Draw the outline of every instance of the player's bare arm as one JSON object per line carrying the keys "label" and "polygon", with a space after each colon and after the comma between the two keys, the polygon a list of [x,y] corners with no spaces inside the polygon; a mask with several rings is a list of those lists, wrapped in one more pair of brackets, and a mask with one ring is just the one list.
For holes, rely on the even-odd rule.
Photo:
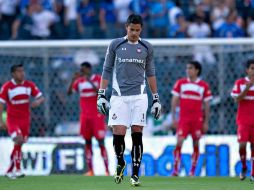
{"label": "player's bare arm", "polygon": [[254,78],[253,76],[247,84],[246,82],[246,87],[238,96],[234,98],[237,103],[242,100],[244,99],[244,98],[247,94],[249,90],[254,84]]}
{"label": "player's bare arm", "polygon": [[172,121],[173,125],[172,126],[175,130],[177,128],[177,124],[176,113],[176,107],[178,106],[179,102],[179,97],[177,96],[173,96],[172,98],[171,105],[172,119],[173,123]]}
{"label": "player's bare arm", "polygon": [[73,84],[78,77],[80,77],[80,73],[79,72],[75,72],[72,78],[70,85],[68,87],[67,94],[70,95],[74,92],[73,91],[72,88]]}
{"label": "player's bare arm", "polygon": [[205,101],[204,104],[204,113],[205,113],[204,117],[203,132],[204,133],[206,133],[208,131],[209,127],[209,122],[210,110],[210,106],[209,101]]}
{"label": "player's bare arm", "polygon": [[36,108],[40,106],[45,100],[46,99],[42,96],[38,97],[35,101],[32,102],[31,107],[32,108]]}
{"label": "player's bare arm", "polygon": [[2,117],[3,112],[4,108],[4,104],[2,103],[0,103],[0,129],[6,129],[6,125],[3,120]]}

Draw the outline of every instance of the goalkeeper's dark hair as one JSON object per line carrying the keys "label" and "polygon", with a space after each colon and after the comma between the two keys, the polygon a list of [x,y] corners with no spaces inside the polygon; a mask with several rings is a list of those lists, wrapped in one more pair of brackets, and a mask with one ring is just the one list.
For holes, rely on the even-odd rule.
{"label": "goalkeeper's dark hair", "polygon": [[200,76],[202,72],[202,64],[201,66],[200,62],[196,61],[191,61],[187,64],[190,64],[194,66],[196,70],[197,68],[198,72],[198,76]]}
{"label": "goalkeeper's dark hair", "polygon": [[247,60],[246,64],[246,68],[249,69],[252,64],[254,64],[254,59],[251,59]]}
{"label": "goalkeeper's dark hair", "polygon": [[87,61],[82,63],[81,62],[81,67],[86,67],[84,68],[92,69],[92,65],[88,62]]}
{"label": "goalkeeper's dark hair", "polygon": [[10,69],[10,72],[13,73],[19,68],[23,67],[23,64],[15,64],[17,65],[12,65]]}
{"label": "goalkeeper's dark hair", "polygon": [[139,25],[143,26],[143,20],[141,16],[136,14],[133,14],[129,15],[129,16],[126,23],[127,26],[131,24],[141,24]]}

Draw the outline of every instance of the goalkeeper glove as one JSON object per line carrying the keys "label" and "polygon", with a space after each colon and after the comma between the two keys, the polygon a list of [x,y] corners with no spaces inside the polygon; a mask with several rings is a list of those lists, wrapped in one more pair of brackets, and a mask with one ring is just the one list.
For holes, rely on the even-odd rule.
{"label": "goalkeeper glove", "polygon": [[153,94],[153,101],[151,109],[151,113],[156,120],[158,120],[160,116],[161,112],[161,105],[159,100],[159,96],[157,92],[156,94]]}
{"label": "goalkeeper glove", "polygon": [[106,99],[105,92],[107,90],[103,89],[99,89],[98,91],[97,106],[97,110],[102,114],[107,115],[109,111],[109,107],[110,107],[108,100]]}

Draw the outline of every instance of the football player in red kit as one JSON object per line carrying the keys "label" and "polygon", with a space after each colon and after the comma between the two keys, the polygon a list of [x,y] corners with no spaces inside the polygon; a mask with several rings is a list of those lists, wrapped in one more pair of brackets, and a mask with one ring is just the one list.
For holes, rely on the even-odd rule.
{"label": "football player in red kit", "polygon": [[105,117],[97,111],[97,90],[98,92],[101,76],[97,74],[92,74],[92,68],[90,63],[84,61],[81,65],[80,72],[75,74],[70,85],[68,89],[69,96],[73,92],[78,92],[80,97],[80,135],[84,138],[86,142],[85,147],[85,155],[86,161],[88,168],[88,172],[84,175],[90,176],[94,175],[93,169],[92,158],[93,151],[92,153],[92,137],[96,138],[98,142],[104,162],[106,171],[106,175],[109,175],[108,164],[107,150],[105,149],[104,140],[106,132],[105,121]]}
{"label": "football player in red kit", "polygon": [[254,181],[254,111],[253,113],[254,105],[254,59],[250,60],[248,60],[246,66],[246,70],[247,76],[243,78],[236,80],[231,95],[235,100],[238,105],[237,115],[236,120],[236,122],[238,126],[237,133],[239,145],[239,153],[242,164],[242,170],[240,174],[240,179],[243,180],[246,178],[247,169],[246,158],[246,148],[247,142],[251,142],[251,162],[252,166],[251,171],[251,181]]}
{"label": "football player in red kit", "polygon": [[[181,158],[181,151],[182,145],[187,136],[191,134],[193,141],[193,145],[192,164],[191,169],[189,175],[194,176],[197,162],[199,155],[199,140],[203,133],[207,132],[208,128],[209,116],[209,102],[212,98],[210,89],[208,84],[204,81],[199,78],[202,70],[201,64],[196,61],[190,61],[186,67],[186,71],[187,77],[178,80],[175,84],[172,91],[173,98],[172,99],[172,114],[174,125],[177,129],[177,142],[176,147],[174,151],[174,169],[172,175],[177,177]],[[176,108],[179,104],[180,112],[179,121],[176,121]],[[204,112],[202,109],[204,106]]]}
{"label": "football player in red kit", "polygon": [[[14,142],[14,146],[13,150],[11,154],[11,162],[6,174],[6,177],[14,179],[26,176],[21,172],[21,164],[22,154],[21,147],[22,149],[22,144],[26,142],[28,138],[30,129],[30,107],[35,108],[39,106],[44,100],[42,94],[33,82],[25,80],[25,72],[22,64],[11,66],[11,71],[12,79],[4,84],[1,88],[0,97],[0,116],[3,111],[5,103],[7,107],[7,116],[6,127],[1,116],[0,118],[0,128],[7,128],[9,134]],[[30,98],[31,96],[36,99],[30,104]]]}

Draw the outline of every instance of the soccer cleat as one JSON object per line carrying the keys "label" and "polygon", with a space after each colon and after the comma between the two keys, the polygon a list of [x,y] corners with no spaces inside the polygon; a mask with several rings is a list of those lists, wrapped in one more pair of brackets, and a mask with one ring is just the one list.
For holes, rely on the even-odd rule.
{"label": "soccer cleat", "polygon": [[16,179],[16,177],[14,173],[12,172],[7,172],[5,175],[6,178],[11,179]]}
{"label": "soccer cleat", "polygon": [[119,165],[117,165],[116,171],[114,177],[115,183],[120,184],[122,182],[123,178],[123,176],[124,170],[126,166],[126,161],[123,166]]}
{"label": "soccer cleat", "polygon": [[139,177],[135,175],[133,175],[132,177],[131,175],[130,182],[132,186],[139,186],[140,184]]}
{"label": "soccer cleat", "polygon": [[106,171],[105,176],[110,176],[110,175],[109,171]]}
{"label": "soccer cleat", "polygon": [[251,176],[250,179],[251,182],[254,182],[254,176]]}
{"label": "soccer cleat", "polygon": [[189,175],[190,177],[194,177],[195,176],[195,172],[194,171],[190,171]]}
{"label": "soccer cleat", "polygon": [[171,176],[174,177],[178,177],[178,172],[174,171]]}
{"label": "soccer cleat", "polygon": [[84,176],[94,176],[94,172],[91,170],[87,171],[85,174],[84,172]]}
{"label": "soccer cleat", "polygon": [[17,178],[21,178],[25,177],[25,174],[20,171],[16,171],[15,176]]}
{"label": "soccer cleat", "polygon": [[239,177],[241,181],[245,180],[247,171],[247,167],[246,169],[243,168],[241,172]]}

